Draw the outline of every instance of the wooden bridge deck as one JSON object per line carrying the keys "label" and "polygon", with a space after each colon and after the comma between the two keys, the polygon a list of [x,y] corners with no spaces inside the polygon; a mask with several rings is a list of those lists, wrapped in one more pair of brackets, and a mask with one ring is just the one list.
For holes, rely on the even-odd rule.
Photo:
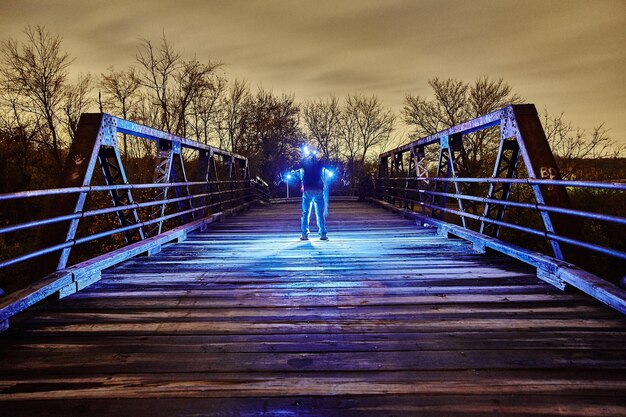
{"label": "wooden bridge deck", "polygon": [[532,268],[497,254],[475,254],[467,242],[437,236],[434,229],[421,228],[397,215],[362,203],[332,203],[328,241],[298,241],[298,206],[285,204],[251,210],[190,236],[184,243],[168,245],[156,256],[135,258],[104,272],[102,281],[61,301],[48,302],[13,320],[10,329],[0,337],[0,416],[87,415],[267,416],[582,415],[626,415],[626,321],[622,315],[585,296],[560,291],[536,279]]}

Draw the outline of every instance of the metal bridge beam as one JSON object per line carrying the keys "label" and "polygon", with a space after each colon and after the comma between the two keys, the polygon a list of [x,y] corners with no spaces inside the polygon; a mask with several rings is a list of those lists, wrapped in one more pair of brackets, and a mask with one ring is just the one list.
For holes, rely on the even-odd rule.
{"label": "metal bridge beam", "polygon": [[[182,147],[197,151],[199,155],[199,176],[211,180],[218,180],[215,158],[219,156],[233,162],[233,170],[236,163],[241,164],[242,173],[235,172],[231,175],[239,175],[243,178],[249,178],[247,167],[247,159],[243,156],[161,131],[133,122],[102,113],[86,113],[81,115],[77,132],[71,145],[60,183],[60,187],[90,187],[97,163],[99,163],[107,185],[120,185],[128,183],[117,143],[117,134],[122,133],[159,142],[154,178],[155,183],[180,182],[187,182],[184,160],[182,156]],[[64,268],[67,264],[80,221],[80,215],[73,219],[65,222],[58,222],[48,227],[42,235],[41,242],[45,248],[65,242],[69,242],[58,256],[54,253],[44,256],[44,261],[38,264],[39,273],[44,274]],[[48,218],[70,213],[83,213],[88,191],[78,193],[78,197],[61,199],[48,209]],[[129,189],[110,189],[110,194],[114,207],[133,206],[133,198]],[[140,220],[135,206],[126,210],[116,211],[122,227],[139,224]],[[145,238],[142,226],[123,231],[127,243]],[[177,197],[192,197],[188,185],[178,185],[173,187]],[[194,208],[193,200],[182,198],[178,202],[180,212],[188,211]],[[200,217],[202,213],[192,211],[183,215],[182,224]],[[155,224],[155,228],[147,231],[148,235],[152,236],[162,231],[162,221]],[[155,198],[166,201],[169,189],[164,187]],[[165,213],[165,203],[156,207],[155,216],[160,217]],[[220,190],[219,185],[206,184],[206,188],[210,190],[215,187]],[[210,197],[221,202],[221,194]],[[213,177],[210,173],[213,165]]]}
{"label": "metal bridge beam", "polygon": [[[379,195],[387,196],[391,195],[399,196],[398,182],[390,179],[398,176],[397,162],[405,152],[410,152],[413,160],[415,148],[421,149],[430,145],[439,145],[439,158],[437,168],[437,178],[460,178],[471,177],[462,139],[468,134],[493,127],[499,126],[501,131],[501,140],[493,172],[493,178],[515,178],[520,157],[523,161],[530,179],[561,179],[559,170],[540,122],[535,106],[531,104],[523,105],[511,105],[429,136],[380,154],[379,161]],[[536,204],[568,209],[571,205],[566,189],[562,186],[546,185],[532,185]],[[541,216],[546,233],[573,237],[577,237],[577,226],[568,216],[554,212],[542,211]],[[550,244],[557,259],[579,260],[577,255],[578,251],[568,245],[550,239]],[[492,200],[507,201],[510,195],[511,184],[495,184],[491,183],[486,198]],[[435,207],[445,208],[446,196],[431,194],[425,199],[429,203],[431,217],[442,219],[444,212]],[[483,213],[485,218],[503,221],[506,207],[492,202],[485,205]],[[447,194],[450,182],[434,181],[430,187],[417,181],[415,186],[425,191]],[[477,213],[475,201],[456,198],[461,212]],[[480,231],[490,236],[497,236],[500,229],[498,225],[481,221]],[[464,195],[471,186],[457,181],[454,184],[456,195]],[[428,171],[416,172],[417,178],[425,178]],[[461,217],[464,227],[469,228],[469,218]],[[390,156],[392,160],[390,172],[388,168]],[[403,202],[405,205],[409,195],[407,192]],[[388,201],[395,203],[394,198],[387,197]],[[405,189],[411,181],[405,180]]]}

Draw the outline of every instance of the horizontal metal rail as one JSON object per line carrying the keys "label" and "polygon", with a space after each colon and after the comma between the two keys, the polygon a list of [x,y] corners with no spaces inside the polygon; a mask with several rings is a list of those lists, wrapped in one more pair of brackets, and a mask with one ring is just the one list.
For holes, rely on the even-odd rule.
{"label": "horizontal metal rail", "polygon": [[[187,209],[130,225],[109,230],[46,247],[11,259],[0,261],[0,269],[34,258],[64,249],[120,233],[133,230],[203,210],[218,206],[225,206],[239,202],[246,199],[250,199],[250,195],[245,194],[234,198]],[[247,187],[232,189],[161,200],[150,201],[121,206],[116,206],[76,213],[9,226],[0,229],[0,234],[7,233],[79,218],[91,217],[111,213],[164,204],[171,204],[182,201],[247,191]],[[250,183],[245,181],[224,181],[235,183]],[[208,183],[200,183],[205,185]],[[100,189],[96,191],[104,191]]]}
{"label": "horizontal metal rail", "polygon": [[381,154],[380,157],[387,157],[391,156],[395,153],[400,153],[409,150],[413,147],[423,146],[437,143],[444,137],[461,134],[466,135],[481,130],[493,127],[499,126],[507,108],[503,108],[469,121],[462,123],[431,135],[417,140]]}
{"label": "horizontal metal rail", "polygon": [[238,154],[199,142],[182,137],[177,136],[167,132],[163,131],[135,122],[119,118],[111,115],[106,115],[114,122],[117,133],[120,133],[155,141],[162,140],[178,143],[183,147],[196,150],[211,152],[211,153],[237,159],[245,160],[246,158]]}
{"label": "horizontal metal rail", "polygon": [[[249,160],[244,156],[103,113],[81,114],[76,134],[68,150],[65,164],[59,178],[62,187],[0,194],[0,210],[25,206],[32,207],[35,214],[26,218],[17,213],[18,220],[0,225],[0,239],[11,244],[17,242],[18,253],[5,252],[0,264],[3,278],[13,276],[12,270],[4,269],[20,263],[27,263],[21,271],[31,271],[25,276],[32,285],[2,298],[11,311],[5,318],[39,301],[38,284],[52,285],[61,298],[86,286],[77,270],[89,270],[93,274],[92,261],[104,268],[141,253],[139,247],[152,254],[160,250],[160,245],[174,239],[183,240],[187,233],[248,207],[253,203],[269,199],[269,185],[259,178],[250,179]],[[142,138],[156,142],[155,155],[142,155],[143,161],[151,163],[152,183],[131,184],[128,178],[125,159],[118,145],[122,133],[134,139]],[[73,264],[72,248],[120,234],[124,238],[94,244],[81,257],[88,256],[89,260]],[[92,185],[95,178],[103,178],[104,184]],[[0,320],[0,332],[9,322]],[[68,272],[72,277],[72,284],[66,282]],[[40,281],[34,274],[46,275]],[[25,237],[39,242],[32,245]],[[102,175],[97,177],[98,168]]]}
{"label": "horizontal metal rail", "polygon": [[403,181],[412,180],[428,182],[448,182],[471,183],[520,184],[554,186],[574,187],[602,189],[626,191],[626,183],[614,183],[606,182],[584,181],[560,180],[539,179],[505,178],[481,178],[469,177],[463,178],[459,177],[453,178],[429,177],[385,177],[377,180],[401,180]]}
{"label": "horizontal metal rail", "polygon": [[[553,259],[559,266],[550,271],[543,270],[537,276],[561,288],[556,274],[566,274],[568,283],[624,312],[626,293],[611,283],[620,280],[625,272],[626,249],[622,238],[626,233],[626,214],[621,204],[626,188],[626,180],[610,181],[564,180],[535,106],[531,104],[517,104],[507,106],[390,150],[379,155],[377,180],[373,201],[417,219],[424,224],[435,225],[443,231],[454,230],[454,234],[469,240],[480,250],[488,244],[504,253],[526,253],[519,260],[535,259],[543,251],[542,257]],[[475,140],[492,145],[493,152],[481,160],[480,166],[474,163]],[[520,233],[499,234],[506,228]],[[479,136],[467,136],[478,131],[485,131]],[[533,237],[540,237],[545,241],[540,243]],[[595,277],[595,273],[607,276],[603,278]],[[612,204],[601,204],[604,199]]]}
{"label": "horizontal metal rail", "polygon": [[[493,224],[542,237],[548,240],[554,240],[559,242],[571,244],[585,249],[626,260],[626,252],[621,251],[594,244],[544,231],[535,229],[528,227],[493,219],[487,217],[445,207],[435,205],[425,202],[419,201],[404,197],[398,196],[394,196],[396,199],[420,205],[426,207],[457,215],[461,217],[469,218],[483,222]],[[423,191],[430,194],[432,192]],[[624,222],[626,219],[620,219]],[[444,193],[435,193],[438,194],[446,194]]]}
{"label": "horizontal metal rail", "polygon": [[23,230],[75,219],[85,218],[103,214],[116,213],[120,211],[130,210],[138,208],[144,208],[164,204],[168,205],[173,203],[192,200],[200,198],[220,195],[245,190],[243,189],[237,189],[235,190],[226,190],[181,197],[175,198],[149,201],[141,203],[134,203],[129,205],[117,206],[65,215],[8,226],[0,228],[0,234],[10,233]]}
{"label": "horizontal metal rail", "polygon": [[10,193],[0,194],[0,201],[5,201],[26,198],[41,197],[57,195],[62,195],[102,191],[123,190],[153,189],[160,188],[208,185],[214,185],[238,183],[249,183],[249,180],[224,180],[220,181],[205,181],[183,182],[159,183],[128,184],[114,185],[105,185],[78,187],[59,188],[38,190],[25,191]]}
{"label": "horizontal metal rail", "polygon": [[[533,210],[547,212],[551,212],[565,214],[579,217],[589,219],[609,222],[617,224],[626,225],[626,218],[618,216],[591,212],[582,210],[564,208],[551,206],[540,204],[525,203],[507,200],[501,200],[455,193],[438,192],[425,189],[415,189],[400,187],[385,186],[385,188],[405,192],[416,192],[428,195],[433,195],[458,199],[482,203],[487,203],[499,205],[506,207],[513,207]],[[395,199],[408,200],[394,194]],[[417,203],[417,201],[411,200],[407,201]]]}

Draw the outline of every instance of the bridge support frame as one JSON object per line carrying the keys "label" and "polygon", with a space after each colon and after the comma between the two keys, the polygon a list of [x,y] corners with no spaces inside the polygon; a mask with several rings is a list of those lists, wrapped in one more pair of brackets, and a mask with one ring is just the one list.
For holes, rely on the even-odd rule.
{"label": "bridge support frame", "polygon": [[[176,196],[182,198],[178,202],[179,211],[190,211],[182,215],[181,223],[187,223],[208,214],[208,209],[202,213],[193,211],[194,204],[187,180],[184,160],[182,153],[183,147],[198,152],[200,167],[198,171],[202,181],[208,182],[202,186],[208,189],[221,186],[208,183],[212,179],[217,180],[217,171],[214,164],[216,156],[235,161],[246,167],[242,175],[242,179],[249,179],[247,168],[247,158],[239,155],[180,137],[126,120],[102,113],[86,113],[81,115],[76,135],[70,148],[60,183],[61,188],[82,187],[86,190],[79,192],[76,199],[69,198],[63,199],[48,209],[48,218],[73,213],[79,214],[84,211],[87,196],[97,165],[100,166],[106,184],[112,186],[129,185],[118,146],[117,135],[121,134],[133,136],[158,142],[158,153],[154,176],[155,183],[175,182],[186,183],[173,186]],[[73,219],[52,224],[42,236],[41,245],[45,247],[64,244],[59,256],[54,252],[43,256],[43,261],[38,266],[40,275],[45,275],[56,270],[61,270],[67,266],[71,250],[76,241],[80,215]],[[126,243],[141,241],[150,236],[154,236],[162,232],[163,222],[155,223],[156,227],[144,232],[144,225],[137,227],[132,226],[142,224],[130,188],[123,187],[109,190],[113,207],[126,207],[116,212],[122,228],[129,227],[123,232]],[[166,200],[170,187],[164,187],[156,199]],[[152,215],[165,213],[165,204],[160,204]],[[215,177],[211,179],[210,170],[213,161]],[[211,196],[218,202],[222,199],[218,196]]]}
{"label": "bridge support frame", "polygon": [[[505,178],[509,179],[514,177],[517,167],[520,152],[520,148],[516,138],[506,138],[503,131],[494,167],[492,178]],[[511,188],[511,183],[490,183],[487,198],[503,201],[508,201]],[[504,205],[486,202],[483,213],[483,217],[503,221],[506,208]],[[480,232],[489,236],[498,237],[501,228],[498,224],[482,221],[480,227]]]}
{"label": "bridge support frame", "polygon": [[[121,185],[128,184],[127,177],[122,162],[118,147],[116,143],[112,146],[101,145],[98,153],[98,159],[105,181],[106,185]],[[109,194],[115,207],[132,205],[134,201],[130,189],[123,190],[110,190]],[[117,216],[121,226],[124,227],[140,223],[136,208],[129,210],[117,211]],[[144,237],[143,230],[140,226],[138,229],[131,230],[123,232],[127,244],[134,241],[143,240]]]}
{"label": "bridge support frame", "polygon": [[[562,179],[539,119],[535,106],[531,104],[510,105],[501,109],[381,154],[379,158],[379,194],[385,195],[385,189],[392,182],[396,172],[393,161],[391,171],[386,169],[389,156],[395,161],[405,152],[411,152],[412,156],[416,147],[438,146],[439,153],[436,178],[427,180],[420,172],[416,172],[415,182],[420,194],[426,194],[427,198],[422,207],[422,212],[436,219],[442,219],[445,212],[447,196],[453,196],[449,192],[451,182],[454,184],[455,195],[465,195],[466,191],[472,188],[470,184],[458,181],[437,181],[437,178],[446,179],[469,178],[471,174],[463,142],[466,135],[493,127],[500,127],[500,144],[493,171],[492,178],[515,178],[518,170],[518,160],[523,160],[530,179]],[[565,208],[571,207],[567,192],[563,186],[532,185],[536,203]],[[568,217],[558,213],[542,211],[541,216],[545,232],[549,234],[571,235],[576,226]],[[498,236],[501,227],[482,221],[478,222],[461,216],[461,221],[464,228],[470,229],[474,228],[489,236]],[[567,245],[552,239],[549,243],[556,259],[575,259],[578,251]],[[491,183],[486,198],[494,200],[508,201],[511,190],[511,184],[495,184]],[[506,211],[506,206],[493,203],[486,203],[482,213],[486,218],[502,221]],[[475,201],[466,199],[456,198],[459,212],[466,212],[478,215],[478,209]],[[395,198],[386,198],[390,203],[395,204]],[[405,204],[408,197],[403,199]]]}

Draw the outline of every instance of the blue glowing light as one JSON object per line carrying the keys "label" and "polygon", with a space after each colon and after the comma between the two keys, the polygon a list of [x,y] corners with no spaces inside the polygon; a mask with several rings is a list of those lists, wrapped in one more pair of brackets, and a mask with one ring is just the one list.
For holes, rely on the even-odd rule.
{"label": "blue glowing light", "polygon": [[335,175],[334,174],[332,171],[328,170],[327,169],[326,174],[329,178],[331,178]]}
{"label": "blue glowing light", "polygon": [[308,146],[304,145],[303,148],[303,152],[305,156],[308,156],[310,154],[310,150],[309,150]]}
{"label": "blue glowing light", "polygon": [[288,180],[291,180],[292,179],[292,175],[290,174],[286,174],[285,178]]}

